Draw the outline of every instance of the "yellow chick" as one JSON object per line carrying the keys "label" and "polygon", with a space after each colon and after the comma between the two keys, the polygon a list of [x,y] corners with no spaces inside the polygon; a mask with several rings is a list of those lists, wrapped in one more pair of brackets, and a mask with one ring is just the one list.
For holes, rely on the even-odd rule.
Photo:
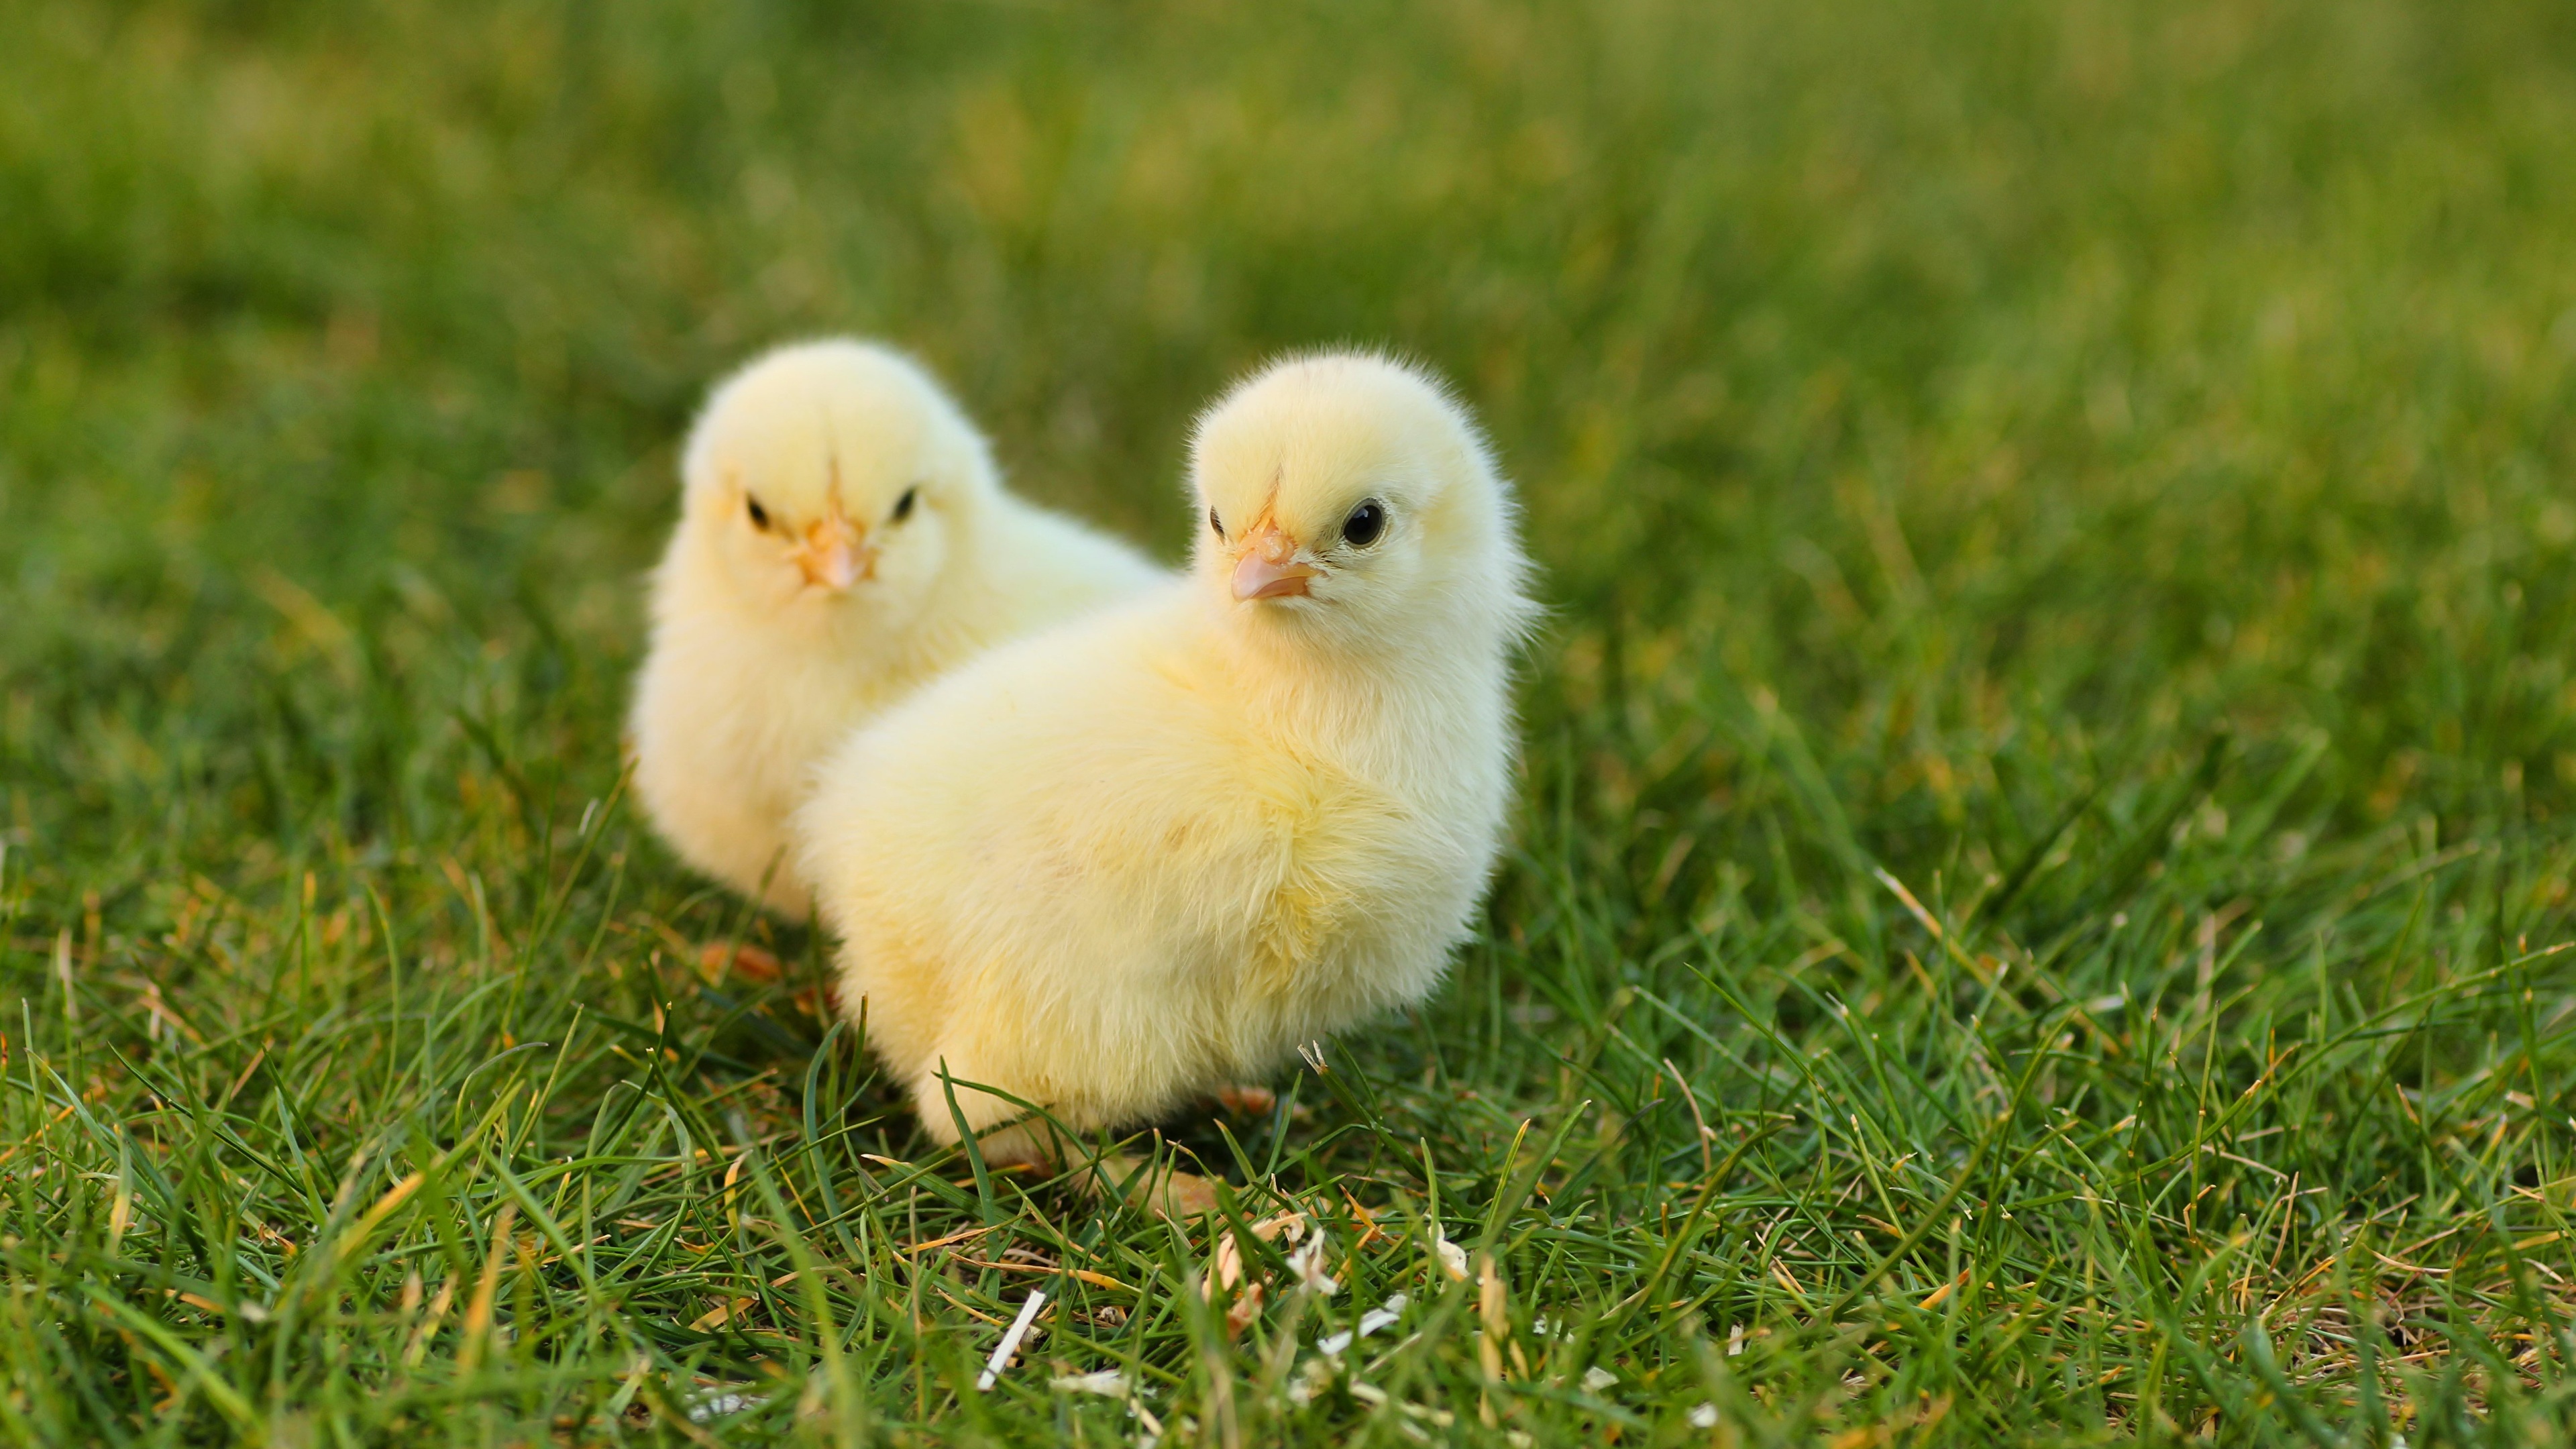
{"label": "yellow chick", "polygon": [[1303,1044],[1430,994],[1474,919],[1502,842],[1513,779],[1509,661],[1532,616],[1513,497],[1460,404],[1421,370],[1370,355],[1328,354],[1283,360],[1239,385],[1201,417],[1192,450],[1200,538],[1190,575],[1130,603],[994,651],[938,681],[851,738],[824,767],[795,827],[820,916],[840,937],[841,996],[938,1140],[956,1141],[958,1116],[996,1160],[1060,1160],[1063,1148],[998,1095],[955,1084],[980,1083],[1044,1108],[1076,1131],[1128,1127],[1275,1066]]}
{"label": "yellow chick", "polygon": [[788,858],[786,826],[815,766],[852,728],[932,678],[994,645],[1171,579],[1129,547],[1012,495],[1001,486],[985,440],[932,378],[908,358],[871,343],[832,339],[784,347],[757,359],[717,387],[684,447],[682,516],[651,582],[651,646],[637,683],[630,725],[637,794],[651,823],[688,864],[786,915],[804,916],[810,897]]}

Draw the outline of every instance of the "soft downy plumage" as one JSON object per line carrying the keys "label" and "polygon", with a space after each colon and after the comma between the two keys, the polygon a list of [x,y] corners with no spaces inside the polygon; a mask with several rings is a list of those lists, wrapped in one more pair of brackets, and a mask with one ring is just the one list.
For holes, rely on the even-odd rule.
{"label": "soft downy plumage", "polygon": [[1004,490],[984,439],[926,371],[898,353],[864,341],[830,340],[786,346],[757,359],[717,387],[685,445],[681,519],[651,583],[652,646],[638,680],[630,727],[637,793],[651,822],[689,865],[789,916],[804,916],[810,898],[787,851],[786,818],[805,794],[813,768],[851,729],[945,670],[997,644],[1149,588],[1169,577],[1126,546]]}
{"label": "soft downy plumage", "polygon": [[910,1091],[930,1133],[954,1141],[960,1114],[989,1158],[1054,1158],[1062,1148],[1007,1099],[951,1083],[991,1085],[1080,1132],[1144,1123],[1202,1093],[1273,1069],[1300,1045],[1430,994],[1474,919],[1503,839],[1513,771],[1509,662],[1533,615],[1513,500],[1472,423],[1443,387],[1416,368],[1369,355],[1326,354],[1279,362],[1238,386],[1202,416],[1192,451],[1199,543],[1189,576],[1124,605],[997,650],[939,681],[855,736],[825,767],[796,827],[821,916],[840,937],[841,1000]]}

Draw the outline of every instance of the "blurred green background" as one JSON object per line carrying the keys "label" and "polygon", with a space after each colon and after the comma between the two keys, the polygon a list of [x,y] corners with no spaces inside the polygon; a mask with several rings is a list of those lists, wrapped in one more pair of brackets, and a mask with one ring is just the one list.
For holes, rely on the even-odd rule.
{"label": "blurred green background", "polygon": [[[421,716],[375,722],[434,735],[451,668],[416,632],[516,636],[514,601],[535,600],[580,667],[612,680],[637,639],[634,575],[649,560],[673,499],[672,448],[716,372],[786,336],[879,333],[918,350],[992,430],[1015,480],[1040,496],[1177,550],[1176,461],[1193,409],[1280,348],[1336,341],[1385,344],[1453,375],[1494,433],[1529,502],[1559,622],[1540,663],[1575,699],[1636,684],[1639,733],[1670,728],[1654,710],[1716,668],[1773,690],[1808,725],[1863,749],[1839,784],[1857,830],[1929,850],[2009,791],[1977,758],[2016,734],[2081,748],[2225,717],[2251,736],[2324,730],[2320,794],[2352,825],[2420,798],[2443,812],[2563,800],[2576,364],[2576,17],[2551,4],[1263,6],[43,5],[13,11],[0,84],[0,569],[7,570],[8,742],[14,826],[87,844],[146,820],[155,835],[235,830],[263,709],[309,709],[318,746],[370,759],[369,721],[327,717],[268,576],[383,623],[367,630]],[[369,763],[352,765],[346,806],[411,830],[424,782],[443,782],[409,735]]]}
{"label": "blurred green background", "polygon": [[[476,983],[565,951],[547,1010],[610,997],[597,953],[716,937],[740,920],[621,817],[610,829],[624,896],[563,864],[615,783],[624,679],[640,647],[639,579],[672,515],[675,444],[710,379],[772,341],[837,330],[880,335],[926,358],[986,426],[1017,488],[1179,553],[1179,451],[1198,406],[1277,350],[1341,341],[1398,348],[1456,379],[1522,490],[1551,620],[1526,669],[1527,799],[1488,933],[1441,1004],[1362,1046],[1354,1072],[1420,1098],[1366,1178],[1407,1201],[1437,1184],[1416,1135],[1464,1153],[1472,1204],[1505,1193],[1508,1136],[1449,1086],[1569,1123],[1607,1092],[1639,1153],[1584,1243],[1665,1230],[1691,1199],[1658,1184],[1695,1162],[1654,1060],[1679,1054],[1715,1123],[1781,1106],[1782,1061],[1853,1054],[1829,1003],[1880,1009],[1912,1077],[1815,1081],[1768,1189],[1813,1206],[1856,1171],[1829,1124],[1910,1101],[1993,1112],[1982,1033],[2016,1017],[1949,970],[2015,965],[2031,1022],[2076,1000],[2134,1004],[2129,1024],[1991,1049],[2068,1052],[2069,1112],[2103,1132],[2161,1082],[2200,1093],[2135,1183],[2211,1161],[2190,1124],[2271,1077],[2273,1032],[2312,1041],[2565,938],[2576,740],[2576,7],[2541,0],[1994,4],[1804,0],[1276,4],[93,3],[45,0],[0,12],[0,965],[26,1006],[0,1028],[57,1064],[84,1033],[51,1017],[77,973],[97,1041],[175,1051],[146,995],[190,1018],[210,1099],[327,1036],[298,1072],[392,1058],[405,1008],[372,1018],[390,932],[430,975]],[[2331,1256],[2379,1222],[2459,1223],[2462,1284],[2566,1210],[2569,973],[2542,959],[2503,997],[2463,997],[2343,1066],[2351,1101],[2283,1105],[2261,1172],[2336,1186],[2276,1224]],[[1980,1319],[1823,1418],[1973,1444],[2022,1433],[2312,1435],[2235,1348],[2236,1312],[2138,1307],[2231,1251],[2225,1214],[2180,1225],[2159,1207],[2133,1224],[2125,1288],[2031,1247],[2030,1282],[2167,1327],[2089,1329],[2178,1396],[2168,1411],[2012,1367],[2019,1337]],[[1662,1408],[1547,1425],[1706,1439],[1681,1409],[1715,1393],[1729,1433],[1793,1435],[1805,1388],[1729,1400],[1673,1321]],[[2425,1389],[2417,1445],[2485,1434],[2517,1343],[2555,1343],[2529,1288],[2494,1357]],[[51,1308],[0,1312],[19,1416],[70,1363],[117,1383],[132,1338],[48,1339]],[[1620,1014],[1685,956],[1723,963],[1680,1027],[1622,1056]],[[246,1403],[305,1404],[355,1441],[405,1421],[285,1371]],[[386,1079],[330,1106],[335,1157],[417,1104]],[[1574,1299],[1655,1259],[1579,1247],[1530,1270]],[[103,1215],[20,1182],[18,1213],[115,1255]],[[157,1113],[169,1082],[94,1061],[98,1116]],[[537,1028],[479,1015],[442,1042],[468,1066]],[[1846,1349],[1766,1369],[1841,1405]],[[21,1053],[13,1138],[63,1110]],[[1924,1108],[1919,1162],[1986,1162]],[[1424,1382],[1480,1383],[1461,1319]],[[66,1163],[112,1177],[133,1140],[105,1127]],[[2564,1425],[2553,1347],[2528,1371],[2536,1419]],[[2347,1364],[2311,1381],[2327,1420],[2358,1402]],[[336,909],[338,957],[284,945]],[[1874,869],[1952,924],[1935,938]],[[127,1422],[64,1399],[55,1426]]]}

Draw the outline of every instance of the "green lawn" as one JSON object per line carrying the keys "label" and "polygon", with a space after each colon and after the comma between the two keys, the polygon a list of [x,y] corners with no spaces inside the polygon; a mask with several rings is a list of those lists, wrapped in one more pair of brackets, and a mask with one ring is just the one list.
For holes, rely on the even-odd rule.
{"label": "green lawn", "polygon": [[[0,11],[0,1437],[27,1444],[1134,1444],[1157,1421],[1166,1445],[1436,1445],[2565,1444],[2576,1424],[2576,17],[2565,3],[1674,0],[890,5],[26,0]],[[1179,448],[1196,407],[1275,349],[1348,339],[1403,348],[1458,380],[1523,489],[1552,619],[1524,670],[1524,798],[1486,928],[1437,999],[1282,1078],[1278,1115],[1173,1121],[1165,1138],[1234,1182],[1232,1232],[1293,1206],[1321,1224],[1338,1297],[1294,1294],[1277,1244],[1244,1249],[1278,1281],[1239,1336],[1197,1292],[1213,1238],[930,1148],[853,1043],[809,1014],[826,947],[691,880],[618,801],[620,711],[681,431],[706,381],[756,347],[823,329],[882,334],[929,358],[988,427],[1020,488],[1179,552]],[[790,963],[775,984],[700,974],[698,947],[748,935]],[[1042,1332],[988,1393],[975,1377],[1033,1288]],[[1315,1345],[1399,1293],[1403,1311],[1332,1364]],[[1141,1409],[1049,1380],[1119,1370]],[[1440,1236],[1493,1276],[1453,1283]]]}

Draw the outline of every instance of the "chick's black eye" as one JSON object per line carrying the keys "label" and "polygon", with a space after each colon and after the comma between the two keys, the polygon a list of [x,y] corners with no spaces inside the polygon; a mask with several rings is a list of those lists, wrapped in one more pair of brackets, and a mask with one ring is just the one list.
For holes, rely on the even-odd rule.
{"label": "chick's black eye", "polygon": [[1211,507],[1208,514],[1208,521],[1212,531],[1221,541],[1224,537],[1224,532],[1216,509]]}
{"label": "chick's black eye", "polygon": [[756,528],[765,531],[770,527],[770,516],[756,498],[752,498],[746,495],[748,517]]}
{"label": "chick's black eye", "polygon": [[892,518],[897,523],[904,522],[913,510],[919,490],[918,485],[906,489],[899,499],[893,511]]}
{"label": "chick's black eye", "polygon": [[1343,526],[1342,534],[1344,541],[1355,547],[1366,547],[1372,544],[1381,536],[1385,523],[1385,509],[1378,501],[1371,500],[1361,504],[1349,514]]}

